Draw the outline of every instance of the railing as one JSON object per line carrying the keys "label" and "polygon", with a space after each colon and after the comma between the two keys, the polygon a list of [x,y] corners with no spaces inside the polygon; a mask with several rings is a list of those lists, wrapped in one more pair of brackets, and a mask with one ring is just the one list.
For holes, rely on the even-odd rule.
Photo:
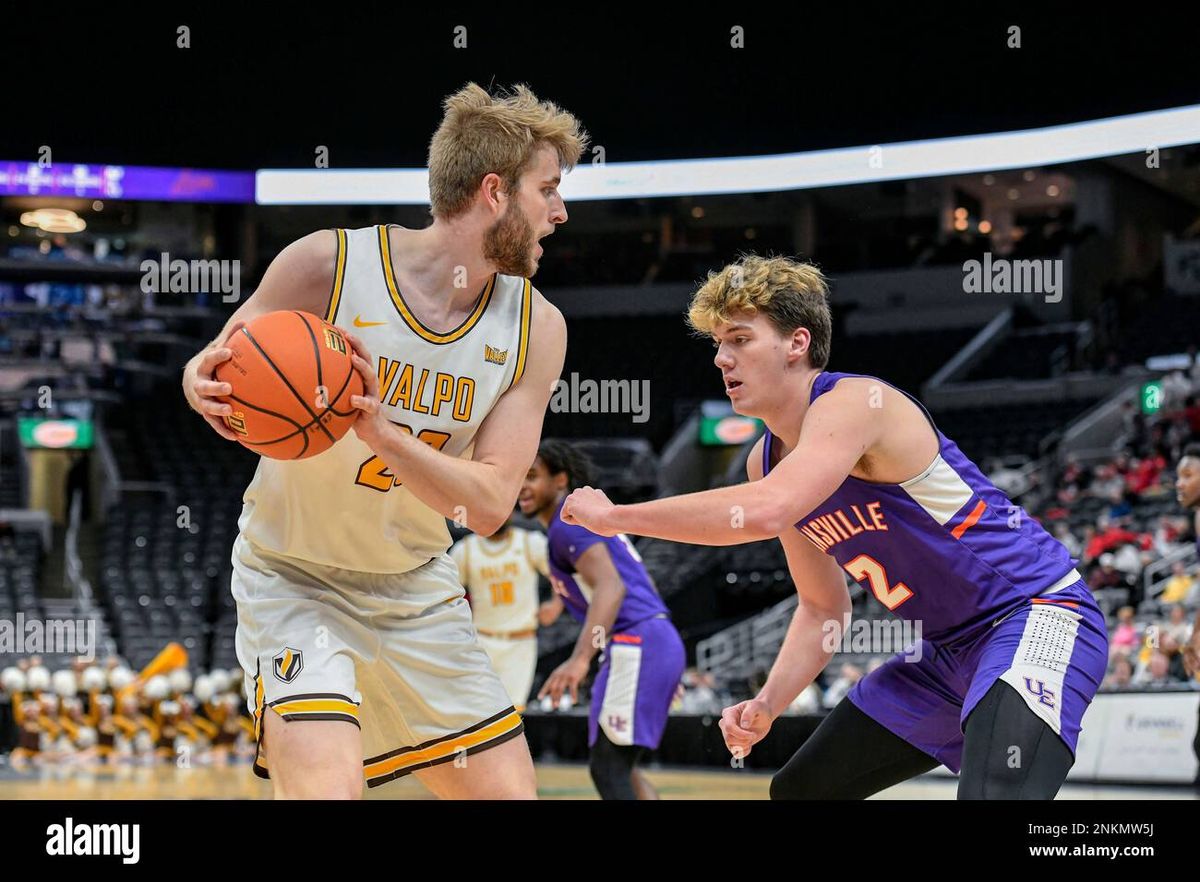
{"label": "railing", "polygon": [[[1169,571],[1175,562],[1183,562],[1187,565],[1197,558],[1197,548],[1193,545],[1189,544],[1173,551],[1145,567],[1142,574],[1143,584],[1143,597],[1149,599],[1158,595],[1157,587],[1171,577]],[[1166,574],[1158,577],[1165,570]]]}
{"label": "railing", "polygon": [[798,597],[794,594],[760,614],[716,633],[697,644],[697,666],[700,671],[729,679],[748,676],[756,671],[769,669],[782,644],[798,603]]}

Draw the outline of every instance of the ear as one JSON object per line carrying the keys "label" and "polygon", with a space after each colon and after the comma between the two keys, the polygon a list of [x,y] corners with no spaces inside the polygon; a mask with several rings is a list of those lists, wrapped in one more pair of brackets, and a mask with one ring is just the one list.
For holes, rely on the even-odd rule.
{"label": "ear", "polygon": [[500,213],[509,196],[504,192],[503,181],[499,175],[493,172],[485,175],[481,182],[480,189],[485,205],[494,213]]}
{"label": "ear", "polygon": [[787,357],[789,365],[793,364],[800,359],[808,355],[810,351],[812,339],[810,331],[806,328],[800,327],[793,332],[789,341]]}

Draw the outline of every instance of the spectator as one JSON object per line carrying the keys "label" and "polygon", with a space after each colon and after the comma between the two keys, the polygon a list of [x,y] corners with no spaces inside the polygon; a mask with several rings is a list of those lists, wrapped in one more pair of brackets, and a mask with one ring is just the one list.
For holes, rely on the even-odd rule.
{"label": "spectator", "polygon": [[1102,689],[1121,689],[1128,688],[1131,684],[1133,676],[1133,666],[1129,659],[1121,654],[1113,658],[1108,674],[1102,684]]}
{"label": "spectator", "polygon": [[1138,633],[1133,621],[1134,611],[1133,607],[1125,606],[1118,611],[1118,624],[1114,631],[1110,640],[1110,654],[1118,654],[1128,656],[1139,643]]}
{"label": "spectator", "polygon": [[[1189,597],[1195,584],[1193,577],[1187,572],[1183,562],[1177,561],[1172,565],[1172,576],[1167,582],[1164,590],[1158,599],[1163,604],[1179,604],[1185,602]],[[1176,607],[1171,613],[1173,614],[1177,608],[1182,614],[1182,608]]]}
{"label": "spectator", "polygon": [[1152,650],[1148,663],[1135,674],[1132,681],[1134,685],[1152,688],[1159,688],[1171,684],[1170,671],[1170,661],[1167,655],[1161,650]]}
{"label": "spectator", "polygon": [[848,663],[842,665],[839,677],[832,682],[826,690],[823,701],[825,707],[830,709],[837,705],[849,691],[863,676],[862,671],[855,665]]}

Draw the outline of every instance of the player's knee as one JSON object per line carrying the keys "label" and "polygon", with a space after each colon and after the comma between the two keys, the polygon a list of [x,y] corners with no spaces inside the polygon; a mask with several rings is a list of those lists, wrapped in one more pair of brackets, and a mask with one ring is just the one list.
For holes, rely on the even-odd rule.
{"label": "player's knee", "polygon": [[298,775],[273,777],[274,785],[274,798],[280,800],[356,800],[362,798],[363,779],[360,771],[355,774],[313,775],[309,772]]}
{"label": "player's knee", "polygon": [[621,748],[605,744],[601,747],[593,749],[589,762],[589,772],[594,785],[602,799],[636,799],[633,782],[633,764],[628,757],[621,754]]}
{"label": "player's knee", "polygon": [[822,798],[813,776],[804,773],[802,769],[786,766],[773,776],[770,783],[769,794],[771,800],[797,800]]}

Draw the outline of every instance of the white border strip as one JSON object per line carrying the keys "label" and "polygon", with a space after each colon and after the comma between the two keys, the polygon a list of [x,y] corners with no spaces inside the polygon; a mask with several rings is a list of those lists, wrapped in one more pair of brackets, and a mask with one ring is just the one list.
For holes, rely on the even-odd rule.
{"label": "white border strip", "polygon": [[[580,165],[563,180],[562,194],[569,201],[780,191],[1052,165],[1200,142],[1200,104],[1192,106],[1031,130],[765,156]],[[367,204],[428,205],[427,169],[304,170],[263,169],[256,172],[256,202],[260,204]]]}

